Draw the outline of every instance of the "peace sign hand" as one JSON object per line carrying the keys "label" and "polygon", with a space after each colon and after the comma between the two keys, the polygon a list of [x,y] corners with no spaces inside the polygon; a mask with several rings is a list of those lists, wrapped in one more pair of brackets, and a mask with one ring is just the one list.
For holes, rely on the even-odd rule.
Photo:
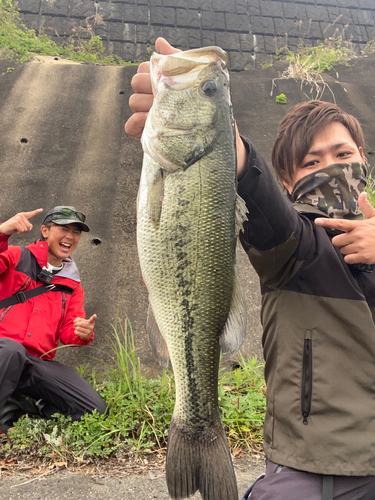
{"label": "peace sign hand", "polygon": [[314,223],[320,226],[327,227],[343,231],[343,234],[333,237],[332,244],[339,248],[341,253],[345,256],[344,259],[348,264],[362,263],[363,264],[375,264],[375,209],[367,199],[366,193],[361,193],[358,199],[359,207],[365,216],[365,220],[327,219],[316,218]]}

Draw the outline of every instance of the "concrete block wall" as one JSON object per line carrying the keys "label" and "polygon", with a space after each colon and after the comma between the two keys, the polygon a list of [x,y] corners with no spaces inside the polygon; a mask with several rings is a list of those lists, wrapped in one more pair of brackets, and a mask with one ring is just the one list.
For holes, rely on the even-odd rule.
{"label": "concrete block wall", "polygon": [[145,0],[18,0],[18,7],[27,26],[37,31],[42,27],[58,44],[73,34],[88,38],[91,31],[101,36],[105,44],[117,55],[134,62],[146,60],[157,37],[163,36],[180,49],[194,48],[206,45],[219,45],[229,53],[230,70],[241,70],[259,66],[280,48],[286,45],[293,50],[302,38],[307,45],[317,44],[325,38],[341,33],[346,40],[351,40],[360,51],[369,40],[375,39],[375,0]]}

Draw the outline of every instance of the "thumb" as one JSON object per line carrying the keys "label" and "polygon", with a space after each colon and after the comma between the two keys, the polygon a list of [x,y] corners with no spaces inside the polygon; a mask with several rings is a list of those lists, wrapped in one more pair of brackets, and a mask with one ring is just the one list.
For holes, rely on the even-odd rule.
{"label": "thumb", "polygon": [[161,37],[160,37],[156,40],[155,45],[155,49],[157,53],[164,55],[170,55],[174,53],[180,52],[180,50],[172,46],[168,43],[168,41]]}
{"label": "thumb", "polygon": [[94,314],[89,318],[88,322],[94,324],[96,319],[97,319],[97,316],[98,315]]}
{"label": "thumb", "polygon": [[363,192],[359,195],[358,202],[358,204],[360,209],[363,213],[366,219],[371,219],[369,218],[375,217],[375,209],[372,205],[367,199],[367,193]]}

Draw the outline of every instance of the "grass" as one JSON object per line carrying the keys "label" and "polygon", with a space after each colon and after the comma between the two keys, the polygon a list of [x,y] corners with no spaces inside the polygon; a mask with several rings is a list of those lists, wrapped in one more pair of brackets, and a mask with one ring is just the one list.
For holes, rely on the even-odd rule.
{"label": "grass", "polygon": [[302,40],[297,48],[296,52],[292,52],[286,47],[280,50],[285,52],[285,59],[297,67],[305,68],[312,72],[319,73],[331,70],[337,65],[341,64],[348,65],[350,60],[359,56],[353,45],[350,41],[345,41],[341,35],[328,38],[316,46],[304,46]]}
{"label": "grass", "polygon": [[[78,366],[77,371],[87,379],[101,395],[108,405],[108,411],[105,416],[95,413],[84,415],[81,420],[73,422],[60,414],[49,420],[26,416],[21,417],[7,435],[1,437],[0,458],[6,460],[16,457],[31,457],[44,463],[61,462],[68,464],[81,463],[95,458],[116,457],[124,457],[135,454],[154,453],[164,454],[166,448],[167,436],[174,405],[175,384],[172,371],[164,370],[161,376],[153,378],[142,375],[130,323],[127,319],[122,326],[118,320],[109,334],[109,352],[108,359],[100,360],[105,368],[103,372],[97,373],[86,365]],[[265,410],[265,383],[263,377],[263,365],[253,358],[247,361],[241,359],[239,368],[230,372],[220,371],[219,400],[223,421],[232,450],[241,450],[259,452],[262,447],[262,429]]]}
{"label": "grass", "polygon": [[[78,62],[93,63],[111,65],[131,65],[105,48],[100,37],[94,35],[93,25],[103,23],[102,16],[95,16],[91,19],[86,20],[86,27],[79,26],[75,28],[75,33],[62,44],[58,45],[48,36],[44,32],[42,27],[38,34],[33,30],[28,29],[21,21],[19,13],[14,7],[11,0],[0,0],[0,59],[12,59],[17,64],[30,60],[32,57],[40,55],[56,56]],[[14,69],[13,67],[8,67],[8,72]],[[87,39],[82,38],[84,33]]]}
{"label": "grass", "polygon": [[368,178],[366,186],[365,191],[367,194],[367,198],[370,203],[375,207],[375,181],[373,175],[374,175],[373,168],[372,168],[369,174],[369,178]]}
{"label": "grass", "polygon": [[[335,96],[326,81],[322,76],[323,72],[332,70],[339,76],[336,68],[339,64],[348,66],[351,60],[360,56],[352,41],[344,39],[344,34],[338,34],[337,32],[335,36],[327,38],[322,42],[315,46],[305,46],[302,39],[294,52],[286,46],[276,50],[275,60],[282,58],[289,62],[288,67],[283,71],[279,77],[273,80],[271,94],[272,97],[276,79],[294,79],[301,82],[301,89],[309,87],[309,95],[303,94],[309,99],[321,99],[326,89],[330,91],[335,102]],[[361,54],[366,55],[375,52],[375,40],[371,40],[366,45]]]}

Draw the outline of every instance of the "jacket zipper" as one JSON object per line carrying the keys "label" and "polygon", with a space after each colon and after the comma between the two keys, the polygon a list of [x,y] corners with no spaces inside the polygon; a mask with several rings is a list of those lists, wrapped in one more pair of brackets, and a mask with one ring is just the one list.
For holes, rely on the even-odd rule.
{"label": "jacket zipper", "polygon": [[66,295],[64,292],[60,292],[61,294],[62,301],[61,308],[61,315],[57,330],[55,331],[57,332],[59,331],[62,325],[64,319],[66,307],[66,301],[67,303]]}
{"label": "jacket zipper", "polygon": [[312,388],[312,344],[311,331],[307,330],[304,342],[303,360],[302,381],[301,407],[303,419],[303,424],[307,425],[309,420],[307,420],[311,410]]}

